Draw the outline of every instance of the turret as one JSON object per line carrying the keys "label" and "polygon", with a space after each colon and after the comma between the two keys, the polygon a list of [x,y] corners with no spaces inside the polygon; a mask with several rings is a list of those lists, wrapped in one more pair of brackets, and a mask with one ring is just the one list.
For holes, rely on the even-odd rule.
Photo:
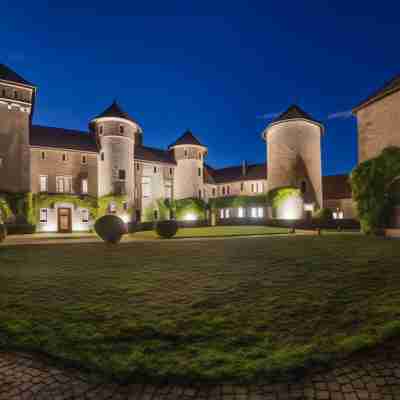
{"label": "turret", "polygon": [[0,191],[7,192],[30,192],[30,152],[29,133],[31,124],[31,120],[36,88],[30,83],[5,65],[0,64]]}
{"label": "turret", "polygon": [[204,158],[207,153],[207,148],[199,142],[199,141],[190,131],[186,131],[182,136],[177,139],[174,143],[169,146],[170,151],[172,151],[177,164],[174,176],[174,199],[192,198],[204,198]]}
{"label": "turret", "polygon": [[134,153],[135,143],[142,136],[142,130],[138,123],[125,112],[121,108],[115,100],[111,106],[92,120],[90,126],[92,133],[96,135],[100,147],[98,165],[98,177],[99,197],[112,194],[115,195],[127,195],[129,204],[132,205],[134,200]]}
{"label": "turret", "polygon": [[283,113],[269,124],[262,134],[267,144],[268,164],[268,176],[267,183],[268,191],[276,188],[289,186],[299,188],[303,194],[304,202],[308,209],[322,207],[322,187],[321,164],[321,139],[324,129],[322,124],[314,119],[299,107],[293,104],[288,110]]}

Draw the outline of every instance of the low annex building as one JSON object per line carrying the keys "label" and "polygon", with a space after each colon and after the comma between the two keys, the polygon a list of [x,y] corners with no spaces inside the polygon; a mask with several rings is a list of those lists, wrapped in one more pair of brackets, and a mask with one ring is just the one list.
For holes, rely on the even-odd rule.
{"label": "low annex building", "polygon": [[[324,126],[294,104],[267,126],[262,135],[268,150],[268,163],[252,164],[245,162],[238,166],[216,169],[205,162],[209,149],[188,130],[165,150],[143,145],[143,130],[139,123],[127,113],[115,101],[105,110],[90,121],[88,131],[84,132],[76,130],[36,125],[31,122],[35,107],[36,87],[5,65],[0,65],[0,194],[32,194],[36,200],[37,207],[33,218],[37,231],[52,231],[65,232],[90,230],[94,219],[92,207],[95,200],[104,213],[114,213],[122,217],[126,222],[151,220],[160,218],[159,202],[167,200],[200,199],[206,203],[214,199],[244,196],[255,198],[279,187],[295,187],[301,190],[304,201],[283,218],[302,218],[306,213],[327,205],[334,210],[336,218],[354,218],[350,189],[346,175],[322,177],[321,160],[321,139],[324,133]],[[243,218],[264,219],[272,216],[265,203],[250,204],[245,207],[222,206],[217,213],[217,219]],[[191,213],[182,219],[195,219]]]}

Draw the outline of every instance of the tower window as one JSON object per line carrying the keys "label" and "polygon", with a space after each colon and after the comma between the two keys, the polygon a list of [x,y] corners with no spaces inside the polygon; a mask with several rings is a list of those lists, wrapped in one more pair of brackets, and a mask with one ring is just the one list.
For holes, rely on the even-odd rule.
{"label": "tower window", "polygon": [[99,128],[99,134],[102,135],[103,133],[103,125],[100,125]]}
{"label": "tower window", "polygon": [[46,153],[47,152],[43,151],[41,153],[41,160],[45,160],[46,158]]}
{"label": "tower window", "polygon": [[153,170],[156,175],[157,172],[157,168],[158,167],[154,166]]}
{"label": "tower window", "polygon": [[198,168],[198,176],[201,177],[202,175],[202,169],[200,168]]}
{"label": "tower window", "polygon": [[101,161],[105,161],[103,160],[105,159],[104,152],[102,152],[100,158],[101,156]]}
{"label": "tower window", "polygon": [[62,155],[62,161],[65,162],[67,161],[67,155],[68,154],[64,153]]}
{"label": "tower window", "polygon": [[82,179],[82,194],[87,194],[88,192],[88,179],[84,178],[86,179]]}
{"label": "tower window", "polygon": [[14,91],[14,98],[17,99],[18,99],[18,92],[16,91]]}
{"label": "tower window", "polygon": [[307,189],[307,185],[306,181],[302,181],[301,184],[301,193],[304,195],[306,193]]}
{"label": "tower window", "polygon": [[243,181],[240,185],[240,191],[243,192],[244,190],[244,185]]}
{"label": "tower window", "polygon": [[124,132],[124,127],[125,126],[121,125],[119,127],[119,131],[122,135]]}
{"label": "tower window", "polygon": [[121,168],[118,172],[118,179],[124,181],[125,181],[126,177],[126,171],[122,169]]}
{"label": "tower window", "polygon": [[82,155],[81,159],[81,163],[83,164],[87,164],[87,155]]}

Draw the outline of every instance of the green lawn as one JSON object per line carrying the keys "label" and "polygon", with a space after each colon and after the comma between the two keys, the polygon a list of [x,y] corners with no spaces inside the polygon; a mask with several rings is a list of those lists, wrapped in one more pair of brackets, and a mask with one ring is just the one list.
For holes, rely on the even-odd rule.
{"label": "green lawn", "polygon": [[64,245],[0,247],[0,346],[38,349],[67,360],[72,360],[120,378],[135,377],[218,380],[237,379],[247,380],[330,359],[378,342],[400,331],[400,247],[397,241],[347,234],[346,235],[270,237],[231,240],[132,242],[110,247],[102,243],[81,244],[73,242]]}
{"label": "green lawn", "polygon": [[[224,226],[206,227],[184,228],[180,228],[175,238],[211,237],[243,236],[258,235],[287,234],[289,230],[288,228],[261,226]],[[128,236],[131,238],[144,239],[159,239],[159,237],[155,231],[141,231]]]}

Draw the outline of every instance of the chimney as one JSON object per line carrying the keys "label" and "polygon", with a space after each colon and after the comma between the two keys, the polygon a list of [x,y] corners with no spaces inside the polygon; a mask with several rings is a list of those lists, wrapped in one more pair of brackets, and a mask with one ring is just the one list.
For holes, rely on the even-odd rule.
{"label": "chimney", "polygon": [[246,176],[247,170],[247,161],[245,160],[243,161],[242,162],[242,176]]}

